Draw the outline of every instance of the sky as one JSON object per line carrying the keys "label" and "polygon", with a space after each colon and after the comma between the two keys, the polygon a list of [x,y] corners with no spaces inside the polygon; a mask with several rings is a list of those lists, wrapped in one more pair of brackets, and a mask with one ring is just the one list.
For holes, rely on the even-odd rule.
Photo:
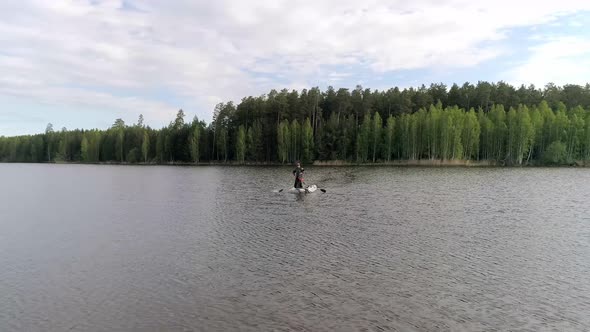
{"label": "sky", "polygon": [[0,136],[40,133],[50,121],[55,128],[109,128],[117,117],[133,124],[142,113],[148,125],[159,128],[169,123],[182,108],[190,121],[194,116],[209,122],[216,103],[230,101],[239,102],[242,97],[263,95],[272,89],[300,89],[314,87],[353,88],[357,85],[380,90],[396,86],[408,87],[441,82],[446,84],[484,81],[543,86],[550,82],[557,84],[586,84],[590,79],[590,1],[572,0],[502,0],[490,1],[468,0],[358,1],[342,0],[205,1],[195,0],[71,0],[1,0],[0,5]]}

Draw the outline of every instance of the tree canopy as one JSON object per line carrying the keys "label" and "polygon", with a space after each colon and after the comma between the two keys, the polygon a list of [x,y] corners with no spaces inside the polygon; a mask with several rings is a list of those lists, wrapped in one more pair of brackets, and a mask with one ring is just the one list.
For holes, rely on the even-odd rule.
{"label": "tree canopy", "polygon": [[231,102],[216,104],[212,122],[208,124],[195,118],[190,122],[185,121],[185,113],[181,109],[168,126],[156,130],[145,125],[142,115],[135,124],[129,125],[122,119],[116,119],[110,128],[103,130],[68,130],[54,131],[52,124],[48,124],[45,133],[12,137],[0,137],[0,162],[62,162],[191,163],[217,161],[222,162],[270,162],[289,163],[294,161],[333,160],[367,163],[409,159],[476,160],[492,160],[511,165],[536,163],[561,164],[590,159],[590,86],[548,84],[542,89],[531,86],[515,87],[503,82],[493,83],[480,81],[476,84],[451,85],[437,84],[400,90],[396,87],[385,91],[373,90],[358,86],[353,90],[328,88],[323,92],[318,87],[299,91],[275,90],[258,97],[245,97],[236,105]]}

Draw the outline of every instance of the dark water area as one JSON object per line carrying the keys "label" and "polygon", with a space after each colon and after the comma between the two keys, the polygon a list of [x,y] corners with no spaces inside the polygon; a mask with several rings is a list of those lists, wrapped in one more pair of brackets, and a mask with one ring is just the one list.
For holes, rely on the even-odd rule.
{"label": "dark water area", "polygon": [[589,331],[590,323],[590,172],[585,169],[555,168],[464,168],[320,167],[306,169],[306,182],[327,190],[302,196],[278,191],[293,185],[289,167],[179,167],[0,164],[0,331],[342,331]]}

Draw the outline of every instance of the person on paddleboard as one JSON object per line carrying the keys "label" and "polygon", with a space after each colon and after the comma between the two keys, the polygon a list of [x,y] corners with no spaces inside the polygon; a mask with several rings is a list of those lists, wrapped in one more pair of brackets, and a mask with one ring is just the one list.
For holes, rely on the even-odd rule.
{"label": "person on paddleboard", "polygon": [[292,172],[292,173],[295,177],[295,182],[294,187],[297,188],[303,188],[303,176],[304,170],[301,166],[300,162],[298,161],[297,160],[295,169]]}

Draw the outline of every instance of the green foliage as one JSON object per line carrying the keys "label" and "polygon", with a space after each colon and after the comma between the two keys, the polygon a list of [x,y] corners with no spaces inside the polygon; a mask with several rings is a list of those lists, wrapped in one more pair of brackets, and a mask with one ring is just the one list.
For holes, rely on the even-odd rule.
{"label": "green foliage", "polygon": [[306,118],[303,125],[302,134],[302,142],[303,162],[310,162],[313,158],[314,141],[313,140],[313,132],[310,120],[309,118]]}
{"label": "green foliage", "polygon": [[164,151],[165,133],[166,132],[163,131],[159,132],[157,136],[156,147],[156,158],[160,163],[164,162],[165,158]]}
{"label": "green foliage", "polygon": [[81,142],[81,161],[86,162],[90,161],[89,160],[89,153],[88,155],[89,144],[87,139],[86,136],[84,136]]}
{"label": "green foliage", "polygon": [[318,158],[324,160],[332,160],[341,159],[340,153],[342,153],[341,146],[341,134],[342,128],[340,125],[339,115],[336,113],[332,113],[329,119],[323,127],[321,141],[321,148],[318,152],[319,154]]}
{"label": "green foliage", "polygon": [[373,164],[376,160],[376,158],[379,154],[379,150],[381,146],[382,133],[383,129],[382,120],[380,114],[376,111],[373,118],[373,125],[371,138],[372,148],[372,158]]}
{"label": "green foliage", "polygon": [[469,112],[464,115],[463,129],[461,138],[462,146],[464,149],[464,157],[467,159],[477,159],[479,154],[479,150],[481,130],[480,124],[473,108]]}
{"label": "green foliage", "polygon": [[245,158],[246,146],[246,131],[243,125],[240,125],[238,131],[236,141],[236,160],[240,163],[244,163]]}
{"label": "green foliage", "polygon": [[428,154],[431,159],[439,158],[441,150],[441,124],[440,120],[443,109],[442,108],[442,103],[439,101],[436,106],[430,105],[429,111],[426,118],[426,130],[427,136]]}
{"label": "green foliage", "polygon": [[590,161],[590,86],[567,85],[562,87],[549,84],[542,89],[531,86],[514,87],[503,82],[493,83],[479,82],[475,84],[452,85],[449,89],[441,84],[404,89],[394,88],[384,91],[370,90],[357,85],[354,90],[329,88],[325,91],[315,88],[299,91],[275,90],[258,97],[245,97],[237,106],[230,102],[215,105],[212,122],[208,124],[196,118],[188,124],[182,109],[168,125],[156,130],[146,127],[142,114],[133,125],[127,125],[123,119],[116,119],[111,127],[105,130],[54,130],[50,123],[42,134],[0,138],[0,162],[133,162],[186,163],[235,160],[240,163],[247,161],[285,163],[300,159],[307,163],[317,159],[357,161],[361,163],[409,159],[453,159],[490,160],[511,165],[548,162],[554,164],[575,161]]}
{"label": "green foliage", "polygon": [[[142,151],[142,158],[143,162],[147,162],[148,160],[149,155],[150,141],[148,133],[147,134],[147,130],[143,135],[141,151]],[[142,117],[141,120],[141,124],[143,120],[143,118]]]}
{"label": "green foliage", "polygon": [[189,137],[189,144],[191,161],[195,163],[199,163],[200,153],[200,130],[201,132],[200,124],[196,123],[192,132],[190,136]]}
{"label": "green foliage", "polygon": [[173,126],[174,129],[177,130],[181,129],[184,125],[184,120],[185,114],[183,110],[181,108],[177,113],[176,119],[175,120]]}
{"label": "green foliage", "polygon": [[567,158],[567,149],[566,144],[559,141],[555,141],[548,146],[544,153],[543,158],[545,164],[552,165],[558,165],[565,164],[567,161],[566,156]]}
{"label": "green foliage", "polygon": [[371,135],[372,123],[371,115],[367,112],[364,116],[362,124],[360,131],[360,139],[358,143],[358,150],[357,154],[358,162],[365,162],[368,160]]}
{"label": "green foliage", "polygon": [[289,125],[288,121],[283,120],[278,126],[277,133],[277,144],[278,158],[281,163],[285,163],[287,161],[289,152],[290,135],[289,130]]}
{"label": "green foliage", "polygon": [[290,140],[290,159],[292,162],[296,160],[300,159],[301,151],[301,129],[298,121],[295,119],[291,122],[290,133],[291,133]]}
{"label": "green foliage", "polygon": [[247,148],[251,156],[250,160],[257,161],[262,161],[264,158],[264,148],[263,131],[262,124],[260,120],[255,120],[248,134],[248,140],[249,144],[247,144]]}
{"label": "green foliage", "polygon": [[384,137],[384,147],[383,151],[384,155],[384,160],[389,161],[391,160],[394,151],[393,149],[395,142],[394,137],[395,139],[395,119],[391,114],[387,120]]}
{"label": "green foliage", "polygon": [[226,128],[225,127],[221,127],[218,134],[217,135],[217,160],[220,160],[227,161],[228,157],[228,132]]}
{"label": "green foliage", "polygon": [[138,148],[136,147],[134,147],[128,152],[126,157],[126,161],[130,163],[137,163],[140,159],[140,153]]}
{"label": "green foliage", "polygon": [[125,152],[124,145],[124,128],[122,127],[115,127],[116,133],[116,140],[115,149],[117,158],[116,160],[120,162],[124,162],[124,150]]}

